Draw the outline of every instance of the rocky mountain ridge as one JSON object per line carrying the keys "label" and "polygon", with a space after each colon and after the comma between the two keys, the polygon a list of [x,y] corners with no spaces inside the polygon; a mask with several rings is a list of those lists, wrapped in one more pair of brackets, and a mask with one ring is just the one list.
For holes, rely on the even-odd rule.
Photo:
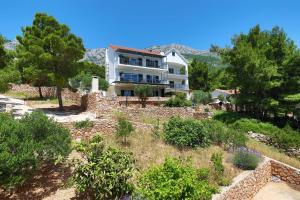
{"label": "rocky mountain ridge", "polygon": [[[212,53],[208,50],[198,50],[188,46],[177,44],[169,44],[165,45],[156,45],[145,48],[145,49],[152,50],[156,50],[160,51],[165,52],[173,48],[177,50],[188,60],[194,59],[195,58],[204,61],[208,60],[213,62],[217,61],[218,63],[220,59],[218,55],[214,53]],[[84,56],[83,60],[91,62],[100,65],[104,65],[105,63],[105,48],[96,48],[92,49],[86,49],[86,52]],[[18,44],[18,40],[10,40],[12,41],[7,41],[5,44],[5,48],[8,50],[14,50]]]}

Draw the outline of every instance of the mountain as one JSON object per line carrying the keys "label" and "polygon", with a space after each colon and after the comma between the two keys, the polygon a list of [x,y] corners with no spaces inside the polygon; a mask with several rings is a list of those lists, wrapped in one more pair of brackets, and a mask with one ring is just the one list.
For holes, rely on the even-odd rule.
{"label": "mountain", "polygon": [[[209,65],[213,67],[220,68],[227,67],[223,64],[222,64],[220,56],[218,54],[210,52],[209,50],[198,50],[184,45],[176,44],[171,44],[167,45],[157,45],[151,46],[144,49],[152,50],[156,50],[160,51],[165,52],[173,48],[179,51],[189,62],[195,59],[199,60],[199,61],[208,63]],[[91,62],[100,65],[104,65],[105,63],[105,48],[97,48],[93,49],[86,49],[86,52],[84,56],[83,60]],[[7,41],[5,44],[5,48],[9,50],[14,50],[18,44],[18,40],[10,40],[12,41]]]}
{"label": "mountain", "polygon": [[173,48],[177,50],[182,54],[186,54],[187,55],[191,54],[192,55],[198,55],[207,54],[211,53],[207,50],[200,50],[194,49],[190,47],[184,45],[176,44],[169,44],[165,45],[157,45],[151,46],[145,49],[152,50],[157,50],[161,51],[166,52],[171,49]]}
{"label": "mountain", "polygon": [[100,65],[105,65],[105,53],[106,49],[104,48],[96,48],[94,49],[86,49],[86,52],[84,56],[83,60],[87,61]]}
{"label": "mountain", "polygon": [[4,45],[4,48],[8,50],[15,50],[17,45],[20,43],[16,40],[7,40]]}

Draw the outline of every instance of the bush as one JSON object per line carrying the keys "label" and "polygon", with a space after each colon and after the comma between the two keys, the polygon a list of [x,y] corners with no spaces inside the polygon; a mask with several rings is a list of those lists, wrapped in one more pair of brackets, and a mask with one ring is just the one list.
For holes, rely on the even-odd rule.
{"label": "bush", "polygon": [[183,119],[179,117],[171,117],[168,122],[164,124],[164,138],[166,142],[172,145],[174,145],[180,148],[189,147],[197,147],[199,146],[204,147],[209,145],[210,143],[210,139],[208,133],[203,124],[199,121],[191,119]]}
{"label": "bush", "polygon": [[146,106],[146,102],[148,98],[148,97],[152,95],[152,90],[150,85],[146,84],[141,84],[143,85],[136,85],[134,89],[134,92],[135,96],[138,96],[141,102],[143,108],[147,107]]}
{"label": "bush", "polygon": [[118,149],[107,147],[103,144],[103,140],[100,136],[96,136],[88,142],[82,144],[81,150],[85,159],[85,162],[79,161],[75,169],[73,178],[78,192],[83,193],[89,197],[93,199],[120,199],[132,193],[134,186],[131,181],[133,176],[134,162],[132,154],[124,152]]}
{"label": "bush", "polygon": [[224,167],[222,163],[223,155],[220,153],[213,153],[211,157],[211,160],[213,164],[213,168],[216,176],[218,177],[223,176],[224,171]]}
{"label": "bush", "polygon": [[210,175],[210,169],[208,168],[201,168],[197,171],[197,175],[198,179],[203,181],[204,180],[208,180]]}
{"label": "bush", "polygon": [[76,122],[75,121],[75,125],[74,125],[76,129],[85,129],[93,127],[94,123],[88,119],[85,119],[87,120]]}
{"label": "bush", "polygon": [[240,133],[235,130],[216,120],[208,119],[209,120],[204,120],[202,121],[210,137],[210,139],[214,144],[219,145],[223,144],[225,148],[231,148],[229,147],[235,148],[241,146],[245,146],[247,139],[246,135],[244,133]]}
{"label": "bush", "polygon": [[286,150],[290,149],[291,148],[300,148],[300,135],[298,132],[291,129],[285,128],[286,129],[281,129],[269,123],[258,121],[260,120],[250,119],[241,119],[236,121],[236,122],[232,124],[232,127],[245,133],[247,133],[250,131],[263,134],[269,137],[270,141],[271,144],[281,149]]}
{"label": "bush", "polygon": [[118,117],[118,120],[117,129],[116,133],[118,137],[123,137],[123,140],[126,144],[126,139],[134,130],[134,128],[131,122],[126,119],[125,117]]}
{"label": "bush", "polygon": [[192,106],[192,102],[186,99],[186,94],[184,93],[176,93],[176,96],[175,97],[171,97],[168,101],[165,102],[165,106],[170,107],[188,107]]}
{"label": "bush", "polygon": [[212,100],[211,94],[209,92],[205,92],[200,90],[196,90],[192,92],[194,93],[193,94],[192,98],[194,103],[198,104],[200,103],[205,105],[211,102]]}
{"label": "bush", "polygon": [[22,184],[44,161],[52,161],[59,162],[69,154],[71,141],[69,132],[59,124],[42,113],[40,112],[34,112],[30,114],[26,114],[21,120],[14,120],[13,117],[6,114],[0,114],[0,185],[4,188],[10,188]]}
{"label": "bush", "polygon": [[248,148],[242,147],[244,148],[240,148],[235,152],[233,160],[233,164],[239,168],[246,170],[254,170],[257,166],[260,160],[260,154],[252,150],[246,149]]}
{"label": "bush", "polygon": [[212,195],[217,192],[217,189],[209,184],[206,180],[200,180],[198,176],[197,170],[192,166],[190,162],[185,162],[172,158],[167,158],[162,165],[152,167],[143,174],[138,181],[138,187],[137,194],[143,198],[141,199],[154,199],[159,200],[172,199],[176,200],[187,199],[197,199],[206,200],[211,199]]}

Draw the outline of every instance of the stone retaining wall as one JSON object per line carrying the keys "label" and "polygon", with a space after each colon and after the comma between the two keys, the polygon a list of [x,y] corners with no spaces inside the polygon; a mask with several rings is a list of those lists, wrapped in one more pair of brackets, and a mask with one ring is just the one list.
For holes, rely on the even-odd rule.
{"label": "stone retaining wall", "polygon": [[214,195],[213,200],[250,200],[258,193],[261,188],[271,181],[272,176],[276,176],[282,180],[295,185],[300,185],[300,170],[293,167],[272,159],[266,157],[262,163],[253,171],[243,173],[248,173],[245,177],[244,175],[246,174],[242,174],[236,177],[231,185],[227,187],[223,188],[220,194]]}
{"label": "stone retaining wall", "polygon": [[274,160],[271,160],[272,171],[272,175],[277,177],[284,181],[294,185],[300,185],[300,170],[285,164]]}
{"label": "stone retaining wall", "polygon": [[[10,90],[13,91],[18,92],[22,92],[28,94],[28,97],[39,97],[39,94],[38,87],[34,87],[28,84],[11,84],[10,86]],[[62,98],[68,100],[70,100],[77,104],[80,104],[81,100],[81,94],[76,92],[73,92],[67,88],[64,88],[62,91]],[[41,90],[44,97],[51,97],[56,96],[56,88],[54,87],[41,87]]]}

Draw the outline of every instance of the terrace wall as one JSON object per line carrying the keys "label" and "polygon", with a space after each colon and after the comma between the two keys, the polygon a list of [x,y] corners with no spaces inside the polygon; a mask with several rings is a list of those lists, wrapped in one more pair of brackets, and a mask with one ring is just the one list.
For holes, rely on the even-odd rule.
{"label": "terrace wall", "polygon": [[237,176],[231,185],[227,187],[223,188],[220,194],[214,195],[213,200],[251,200],[259,191],[263,187],[272,180],[272,176],[276,176],[282,180],[295,185],[300,185],[300,170],[293,167],[272,159],[266,157],[262,163],[253,171],[249,172],[243,172],[248,173],[247,175],[243,174]]}

